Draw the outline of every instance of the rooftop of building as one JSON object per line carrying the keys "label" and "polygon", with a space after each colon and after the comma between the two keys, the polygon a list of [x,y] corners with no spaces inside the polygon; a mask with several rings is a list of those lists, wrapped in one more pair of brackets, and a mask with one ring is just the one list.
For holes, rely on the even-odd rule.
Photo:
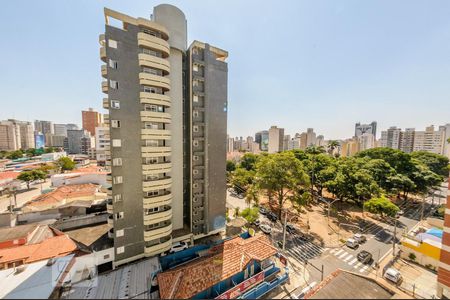
{"label": "rooftop of building", "polygon": [[390,299],[396,294],[373,279],[364,276],[338,269],[338,270],[332,273],[313,289],[305,295],[305,299]]}
{"label": "rooftop of building", "polygon": [[71,171],[67,173],[61,174],[58,175],[62,175],[79,173],[92,173],[105,174],[109,173],[102,167],[101,167],[94,165],[89,165],[89,166],[78,168]]}
{"label": "rooftop of building", "polygon": [[170,298],[183,299],[190,298],[210,287],[242,271],[251,260],[261,261],[273,256],[277,253],[277,249],[271,245],[266,236],[259,235],[245,239],[238,236],[226,241],[207,250],[204,257],[199,258],[194,261],[164,272],[157,275],[161,298],[166,299]]}
{"label": "rooftop of building", "polygon": [[[100,190],[100,186],[95,184],[88,183],[86,184],[81,184],[65,185],[61,186],[54,190],[48,193],[40,195],[34,198],[24,206],[23,210],[38,210],[59,207],[66,204],[67,201],[75,200],[90,201],[91,204],[94,197]],[[90,199],[78,199],[80,198],[84,198],[87,197]]]}
{"label": "rooftop of building", "polygon": [[50,229],[54,232],[54,236],[47,236],[38,242],[5,249],[0,249],[0,263],[5,263],[17,261],[24,261],[24,263],[30,263],[51,258],[63,256],[67,255],[77,250],[76,244],[66,235],[54,229]]}
{"label": "rooftop of building", "polygon": [[11,179],[10,180],[16,179],[19,176],[20,172],[12,171],[3,171],[5,172],[0,172],[0,181],[5,180]]}
{"label": "rooftop of building", "polygon": [[83,281],[73,284],[70,290],[62,295],[62,299],[122,299],[126,298],[141,299],[151,299],[148,292],[149,288],[149,284],[152,280],[152,274],[159,270],[158,257],[144,260],[121,267],[115,270],[99,276],[93,279]]}
{"label": "rooftop of building", "polygon": [[20,272],[14,269],[0,270],[0,298],[5,299],[29,299],[33,298],[38,299],[49,299],[60,278],[70,266],[73,255],[67,256],[55,259],[54,265],[47,266],[47,260],[29,264]]}
{"label": "rooftop of building", "polygon": [[99,224],[91,226],[87,226],[85,227],[72,230],[64,231],[64,233],[74,240],[96,251],[103,249],[108,246],[113,247],[112,240],[107,235],[108,232],[111,226],[106,223],[103,224]]}
{"label": "rooftop of building", "polygon": [[36,224],[30,224],[28,225],[22,225],[14,227],[0,228],[0,243],[3,242],[14,240],[27,237],[28,235],[29,234],[33,232],[40,225]]}

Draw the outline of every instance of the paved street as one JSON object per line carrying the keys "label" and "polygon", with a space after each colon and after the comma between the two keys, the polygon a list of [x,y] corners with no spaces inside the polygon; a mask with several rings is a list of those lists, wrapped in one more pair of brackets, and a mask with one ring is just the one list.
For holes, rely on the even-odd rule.
{"label": "paved street", "polygon": [[[39,184],[31,185],[31,189],[29,191],[25,191],[17,193],[16,198],[17,202],[17,206],[20,207],[32,199],[32,198],[41,194],[41,185],[39,182]],[[10,205],[10,198],[6,196],[2,197],[0,197],[0,212],[4,212],[8,210],[8,206]],[[52,181],[48,180],[46,182],[42,184],[42,187],[44,190],[50,187],[51,182]],[[13,197],[11,197],[11,200],[13,204],[14,202]]]}

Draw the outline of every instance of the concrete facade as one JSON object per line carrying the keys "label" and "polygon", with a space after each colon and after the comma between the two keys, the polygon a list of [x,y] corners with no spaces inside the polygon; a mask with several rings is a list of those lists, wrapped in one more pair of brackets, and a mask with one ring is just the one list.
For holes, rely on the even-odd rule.
{"label": "concrete facade", "polygon": [[272,126],[269,130],[268,152],[269,153],[276,153],[282,151],[283,151],[284,134],[284,130],[283,128],[279,128],[276,126]]}
{"label": "concrete facade", "polygon": [[82,128],[86,130],[93,136],[95,136],[95,128],[99,126],[102,122],[102,117],[100,113],[95,111],[91,108],[90,108],[86,111],[82,111]]}

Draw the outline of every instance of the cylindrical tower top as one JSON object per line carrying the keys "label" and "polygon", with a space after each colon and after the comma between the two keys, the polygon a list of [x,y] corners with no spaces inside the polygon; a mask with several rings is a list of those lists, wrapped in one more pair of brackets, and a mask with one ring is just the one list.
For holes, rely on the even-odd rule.
{"label": "cylindrical tower top", "polygon": [[171,47],[178,49],[184,52],[187,48],[187,21],[184,14],[180,9],[175,6],[167,4],[162,4],[157,6],[153,10],[153,21],[161,24],[165,26],[169,32],[169,39],[168,41]]}

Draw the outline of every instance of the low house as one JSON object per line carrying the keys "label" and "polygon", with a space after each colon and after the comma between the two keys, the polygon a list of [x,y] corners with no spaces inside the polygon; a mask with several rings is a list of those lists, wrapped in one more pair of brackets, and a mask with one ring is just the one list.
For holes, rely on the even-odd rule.
{"label": "low house", "polygon": [[439,267],[442,245],[442,239],[443,231],[436,228],[430,228],[418,227],[417,229],[412,231],[407,235],[402,238],[400,247],[401,251],[401,258],[413,260],[417,263],[432,269],[436,269]]}
{"label": "low house", "polygon": [[51,176],[51,180],[52,186],[57,187],[64,185],[77,184],[84,184],[91,183],[104,186],[104,187],[111,186],[107,182],[106,178],[107,172],[103,168],[96,166],[88,166],[90,167],[80,168],[67,173],[60,174],[56,174]]}

